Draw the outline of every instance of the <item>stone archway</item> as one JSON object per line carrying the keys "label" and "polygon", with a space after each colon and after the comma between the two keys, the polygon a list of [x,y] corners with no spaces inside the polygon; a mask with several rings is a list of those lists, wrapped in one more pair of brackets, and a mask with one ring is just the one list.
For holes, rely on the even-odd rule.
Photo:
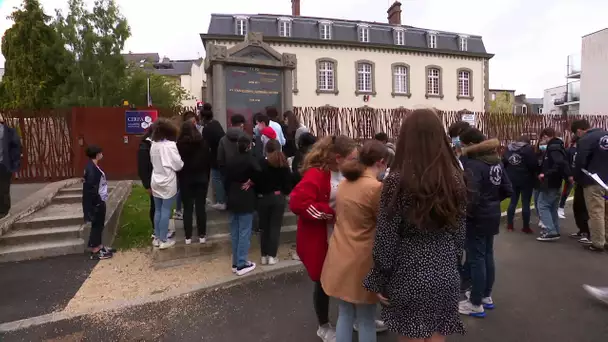
{"label": "stone archway", "polygon": [[268,44],[263,42],[263,37],[261,33],[249,32],[244,41],[230,48],[212,43],[207,44],[207,48],[204,68],[207,79],[207,97],[213,105],[215,117],[226,130],[230,116],[237,113],[245,116],[249,124],[254,113],[263,111],[268,106],[276,107],[280,113],[293,109],[293,86],[292,71],[297,67],[297,59],[295,54],[277,52]]}

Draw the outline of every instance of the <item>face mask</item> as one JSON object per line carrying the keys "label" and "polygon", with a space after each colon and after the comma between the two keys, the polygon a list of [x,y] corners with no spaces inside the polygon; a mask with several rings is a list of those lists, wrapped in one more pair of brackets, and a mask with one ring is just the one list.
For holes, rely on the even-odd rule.
{"label": "face mask", "polygon": [[452,138],[452,146],[455,147],[459,148],[461,146],[460,139],[459,137],[454,137],[456,138]]}
{"label": "face mask", "polygon": [[539,145],[539,149],[542,151],[546,151],[547,147],[547,145],[545,144],[541,145]]}
{"label": "face mask", "polygon": [[260,135],[260,131],[258,125],[256,125],[255,127],[254,125],[253,133],[254,131],[254,135],[258,136]]}

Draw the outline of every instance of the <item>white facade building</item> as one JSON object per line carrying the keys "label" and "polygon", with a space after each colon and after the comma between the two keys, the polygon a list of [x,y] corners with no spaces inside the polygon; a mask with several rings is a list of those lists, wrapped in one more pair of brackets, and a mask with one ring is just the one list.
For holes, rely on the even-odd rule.
{"label": "white facade building", "polygon": [[567,87],[565,84],[559,86],[547,89],[544,90],[543,101],[543,114],[561,114],[561,109],[555,105],[556,100],[562,97],[566,92]]}
{"label": "white facade building", "polygon": [[581,57],[580,106],[580,112],[584,114],[597,114],[608,115],[608,28],[583,36],[582,40]]}

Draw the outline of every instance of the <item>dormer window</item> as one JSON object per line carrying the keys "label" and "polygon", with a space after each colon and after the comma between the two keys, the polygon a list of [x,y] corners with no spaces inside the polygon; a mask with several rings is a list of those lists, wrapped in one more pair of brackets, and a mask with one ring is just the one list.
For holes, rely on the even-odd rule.
{"label": "dormer window", "polygon": [[279,18],[278,21],[278,26],[279,36],[282,37],[291,37],[292,26],[292,22],[290,18]]}
{"label": "dormer window", "polygon": [[428,32],[427,38],[428,40],[428,47],[432,49],[438,48],[437,47],[437,33],[435,32]]}
{"label": "dormer window", "polygon": [[395,28],[393,32],[394,37],[394,41],[395,45],[405,45],[405,30],[402,28]]}
{"label": "dormer window", "polygon": [[459,49],[462,51],[467,51],[468,49],[468,36],[461,35],[460,37],[459,35]]}
{"label": "dormer window", "polygon": [[370,41],[370,29],[369,25],[361,24],[362,25],[358,25],[358,38],[360,42],[367,43]]}
{"label": "dormer window", "polygon": [[320,39],[326,40],[330,40],[332,37],[332,23],[329,21],[320,21],[319,24]]}
{"label": "dormer window", "polygon": [[248,29],[248,17],[242,16],[238,16],[236,17],[235,18],[235,34],[238,35],[243,36],[247,35]]}

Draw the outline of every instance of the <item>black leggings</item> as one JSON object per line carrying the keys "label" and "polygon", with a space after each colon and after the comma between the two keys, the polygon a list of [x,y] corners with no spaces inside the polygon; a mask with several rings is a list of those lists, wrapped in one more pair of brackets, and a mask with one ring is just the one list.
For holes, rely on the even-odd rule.
{"label": "black leggings", "polygon": [[313,302],[319,325],[319,326],[323,326],[329,323],[329,296],[325,293],[323,289],[320,281],[314,283]]}

